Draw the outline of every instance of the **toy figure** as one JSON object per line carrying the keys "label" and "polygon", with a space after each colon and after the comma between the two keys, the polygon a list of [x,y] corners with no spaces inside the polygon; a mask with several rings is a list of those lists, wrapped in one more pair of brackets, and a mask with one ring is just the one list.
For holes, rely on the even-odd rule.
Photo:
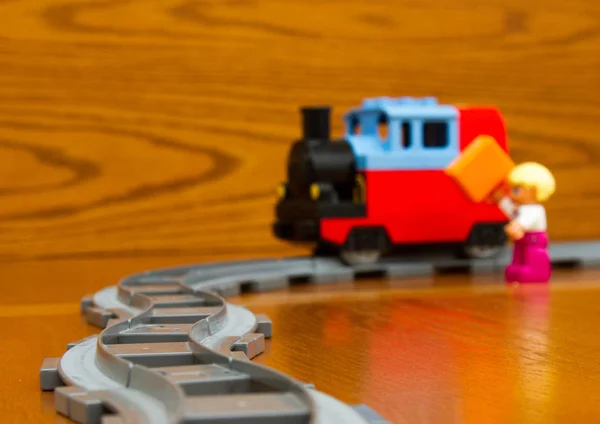
{"label": "toy figure", "polygon": [[514,242],[514,249],[512,262],[505,270],[506,281],[523,283],[534,282],[548,282],[551,275],[551,263],[547,249],[548,245],[547,226],[545,209],[542,203],[549,199],[555,191],[555,180],[552,174],[546,167],[534,162],[526,162],[514,167],[506,179],[510,190],[508,196],[504,195],[501,190],[494,193],[494,199],[498,205],[511,219],[505,228],[506,235]]}

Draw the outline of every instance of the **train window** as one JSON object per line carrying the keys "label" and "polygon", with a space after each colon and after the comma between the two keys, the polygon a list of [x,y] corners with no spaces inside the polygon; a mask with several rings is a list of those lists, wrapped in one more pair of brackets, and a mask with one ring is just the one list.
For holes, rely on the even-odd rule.
{"label": "train window", "polygon": [[424,147],[429,148],[442,148],[447,147],[449,142],[448,131],[448,127],[447,123],[443,122],[425,122],[423,130],[423,143]]}
{"label": "train window", "polygon": [[385,114],[381,114],[379,117],[378,122],[378,131],[382,142],[383,140],[384,142],[388,140],[389,128],[389,122],[388,118]]}
{"label": "train window", "polygon": [[406,122],[403,122],[401,128],[401,136],[400,145],[404,148],[409,148],[411,145],[411,130],[410,123]]}
{"label": "train window", "polygon": [[361,133],[361,129],[360,122],[357,116],[353,115],[350,119],[350,134],[353,135],[360,135]]}

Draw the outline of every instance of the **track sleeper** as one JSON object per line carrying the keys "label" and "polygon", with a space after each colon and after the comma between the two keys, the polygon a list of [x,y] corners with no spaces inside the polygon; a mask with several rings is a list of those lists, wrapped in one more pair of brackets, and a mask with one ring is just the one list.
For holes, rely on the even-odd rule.
{"label": "track sleeper", "polygon": [[55,402],[55,409],[60,413],[65,416],[70,417],[70,401],[71,397],[76,396],[80,396],[86,394],[86,391],[76,386],[67,386],[63,387],[60,387],[55,390],[54,400]]}
{"label": "track sleeper", "polygon": [[131,314],[127,311],[123,309],[115,308],[109,309],[105,309],[98,307],[90,307],[86,309],[85,315],[88,323],[101,328],[105,328],[109,326],[109,322],[111,325],[120,321],[131,318]]}
{"label": "track sleeper", "polygon": [[244,336],[239,340],[232,345],[232,351],[240,351],[244,353],[249,359],[252,359],[258,355],[264,352],[265,344],[265,338],[264,334],[258,333],[253,333]]}
{"label": "track sleeper", "polygon": [[91,295],[86,295],[81,299],[80,304],[80,308],[81,314],[84,314],[87,308],[95,306],[94,305],[93,295],[89,294]]}
{"label": "track sleeper", "polygon": [[217,394],[244,393],[249,391],[251,387],[251,379],[249,375],[229,369],[220,365],[212,364],[207,365],[198,365],[158,368],[154,370],[160,373],[172,382],[180,385],[188,396],[213,395]]}
{"label": "track sleeper", "polygon": [[60,358],[46,358],[43,362],[40,372],[40,386],[42,390],[46,391],[50,391],[54,390],[59,387],[64,386],[64,384],[60,377],[58,370]]}
{"label": "track sleeper", "polygon": [[83,424],[99,423],[104,412],[102,401],[87,394],[80,395],[69,397],[69,417],[76,422]]}
{"label": "track sleeper", "polygon": [[151,324],[193,324],[203,319],[209,318],[219,312],[222,308],[218,307],[203,307],[189,308],[183,307],[181,308],[157,308],[153,309],[150,321]]}
{"label": "track sleeper", "polygon": [[204,396],[187,398],[185,404],[186,420],[199,423],[207,422],[250,423],[306,423],[310,412],[292,393],[247,393],[243,394],[233,394],[226,396]]}
{"label": "track sleeper", "polygon": [[187,342],[189,338],[189,332],[192,328],[194,324],[141,324],[124,331],[119,334],[118,339],[118,344],[162,343],[171,342]]}
{"label": "track sleeper", "polygon": [[255,332],[264,334],[265,338],[271,338],[273,330],[272,327],[272,322],[268,316],[264,314],[256,314],[257,326]]}
{"label": "track sleeper", "polygon": [[107,345],[106,350],[114,356],[123,358],[135,364],[142,365],[150,368],[183,365],[190,365],[194,364],[194,356],[186,342],[167,342],[163,343],[140,343]]}

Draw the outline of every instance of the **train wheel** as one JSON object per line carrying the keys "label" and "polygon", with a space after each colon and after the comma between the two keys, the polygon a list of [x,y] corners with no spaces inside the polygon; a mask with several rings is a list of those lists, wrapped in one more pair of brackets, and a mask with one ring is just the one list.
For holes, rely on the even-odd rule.
{"label": "train wheel", "polygon": [[340,253],[340,256],[343,261],[350,265],[367,265],[377,263],[381,257],[381,251],[346,251],[342,250]]}
{"label": "train wheel", "polygon": [[464,246],[464,255],[470,258],[475,259],[488,259],[493,258],[499,255],[503,251],[504,246],[490,246],[481,245],[477,246]]}
{"label": "train wheel", "polygon": [[358,265],[372,264],[378,262],[384,252],[388,250],[391,245],[386,229],[381,226],[363,226],[353,228],[350,232],[343,247],[340,250],[340,256],[342,260],[349,264]]}
{"label": "train wheel", "polygon": [[468,238],[462,249],[461,256],[465,256],[474,259],[489,259],[495,257],[501,253],[506,243],[507,239],[504,230],[504,223],[478,223],[473,226]]}

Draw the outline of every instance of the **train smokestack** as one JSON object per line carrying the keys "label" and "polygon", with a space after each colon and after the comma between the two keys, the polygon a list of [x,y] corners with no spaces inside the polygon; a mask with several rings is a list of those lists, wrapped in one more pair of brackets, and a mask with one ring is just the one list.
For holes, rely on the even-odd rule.
{"label": "train smokestack", "polygon": [[330,141],[330,112],[331,108],[326,106],[320,106],[318,107],[305,107],[301,109],[303,122],[303,140],[317,140]]}

